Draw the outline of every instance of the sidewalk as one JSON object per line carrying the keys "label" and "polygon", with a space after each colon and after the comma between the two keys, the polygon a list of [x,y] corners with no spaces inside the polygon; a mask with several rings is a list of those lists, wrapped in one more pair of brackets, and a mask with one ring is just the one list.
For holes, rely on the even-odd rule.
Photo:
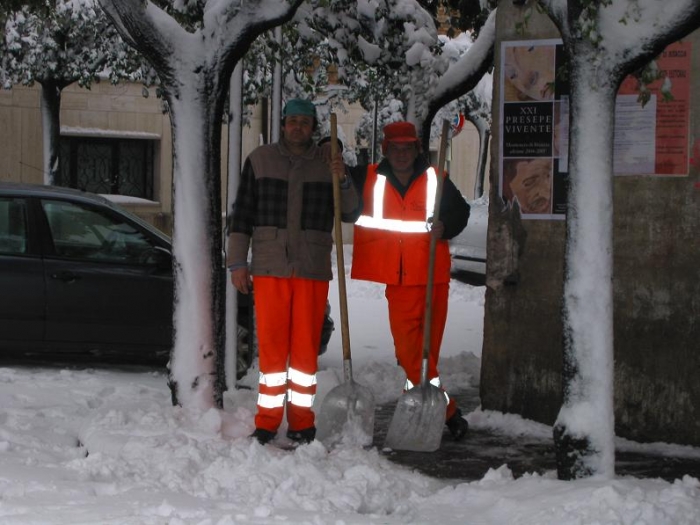
{"label": "sidewalk", "polygon": [[[412,468],[432,477],[465,481],[481,480],[489,469],[496,469],[506,464],[516,478],[528,473],[545,474],[556,470],[555,455],[553,441],[523,436],[500,435],[481,429],[472,429],[463,442],[454,443],[446,429],[440,450],[433,452],[382,451],[389,460]],[[616,475],[644,478],[660,478],[670,481],[688,475],[700,480],[700,458],[691,458],[641,453],[617,452],[616,457]],[[395,403],[378,407],[375,414],[375,429],[374,444],[381,452],[388,426],[394,411]],[[466,415],[480,405],[477,388],[473,388],[452,394]]]}

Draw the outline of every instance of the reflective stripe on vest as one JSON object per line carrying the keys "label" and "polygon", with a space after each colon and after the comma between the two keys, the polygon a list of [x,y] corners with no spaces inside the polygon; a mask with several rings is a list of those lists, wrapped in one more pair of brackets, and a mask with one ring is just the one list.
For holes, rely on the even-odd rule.
{"label": "reflective stripe on vest", "polygon": [[427,226],[428,220],[432,217],[435,206],[437,187],[437,177],[434,170],[431,166],[426,172],[427,178],[426,205],[426,216],[425,221],[404,221],[396,219],[384,219],[384,196],[386,184],[386,176],[378,174],[376,180],[373,190],[373,215],[361,215],[356,222],[356,225],[368,228],[405,233],[424,233],[428,230]]}

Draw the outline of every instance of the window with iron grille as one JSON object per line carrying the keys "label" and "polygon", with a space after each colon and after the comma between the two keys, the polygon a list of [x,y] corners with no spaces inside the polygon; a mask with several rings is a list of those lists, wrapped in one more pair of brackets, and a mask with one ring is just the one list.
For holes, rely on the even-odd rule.
{"label": "window with iron grille", "polygon": [[138,197],[154,201],[154,161],[155,141],[143,139],[68,136],[62,136],[61,141],[61,168],[57,185],[75,188],[99,194],[114,194]]}

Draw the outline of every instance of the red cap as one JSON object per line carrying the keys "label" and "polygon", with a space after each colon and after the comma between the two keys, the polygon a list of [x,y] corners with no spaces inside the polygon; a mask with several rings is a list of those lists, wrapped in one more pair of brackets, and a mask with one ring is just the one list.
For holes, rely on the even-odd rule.
{"label": "red cap", "polygon": [[419,142],[414,124],[408,122],[402,121],[388,124],[383,129],[384,138],[382,142],[382,153],[386,154],[387,147],[389,142],[405,143],[406,142]]}

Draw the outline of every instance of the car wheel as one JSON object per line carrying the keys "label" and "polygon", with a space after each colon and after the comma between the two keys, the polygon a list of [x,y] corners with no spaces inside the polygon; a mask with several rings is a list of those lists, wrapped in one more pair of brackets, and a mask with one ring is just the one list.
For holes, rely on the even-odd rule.
{"label": "car wheel", "polygon": [[321,339],[319,350],[319,355],[322,355],[326,352],[328,343],[334,330],[334,322],[329,313],[330,308],[327,306],[327,310],[322,328]]}
{"label": "car wheel", "polygon": [[236,376],[238,380],[242,379],[247,373],[253,363],[254,355],[254,345],[250,344],[251,335],[248,328],[239,324],[237,328]]}

